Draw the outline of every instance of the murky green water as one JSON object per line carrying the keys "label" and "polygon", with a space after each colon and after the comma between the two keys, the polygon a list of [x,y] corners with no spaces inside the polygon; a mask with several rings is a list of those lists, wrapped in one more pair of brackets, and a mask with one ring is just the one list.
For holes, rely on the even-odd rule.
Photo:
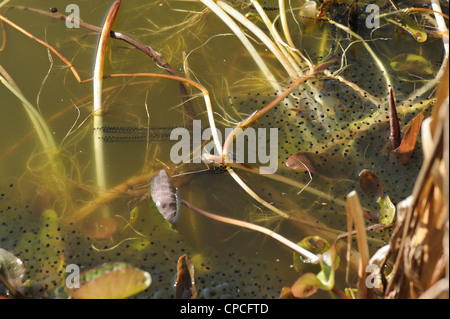
{"label": "murky green water", "polygon": [[[334,61],[328,68],[331,73],[345,66],[339,75],[359,86],[358,90],[338,80],[321,75],[296,89],[291,95],[256,123],[255,128],[278,128],[279,174],[305,184],[311,180],[308,173],[289,170],[283,165],[289,156],[298,152],[311,152],[320,155],[338,176],[330,181],[314,176],[307,188],[298,194],[300,189],[269,179],[265,176],[235,170],[258,195],[281,210],[307,222],[319,225],[318,229],[282,219],[253,199],[227,174],[199,173],[208,167],[203,164],[174,165],[170,158],[170,149],[176,143],[167,136],[173,128],[190,126],[183,112],[178,82],[147,77],[104,79],[103,105],[108,108],[103,120],[106,190],[96,186],[95,157],[93,149],[92,82],[79,84],[64,64],[44,47],[7,25],[3,25],[5,46],[0,53],[0,63],[30,102],[38,109],[47,123],[58,148],[59,174],[53,174],[47,157],[22,105],[4,86],[0,86],[0,193],[0,246],[16,254],[30,267],[28,277],[42,283],[41,293],[53,296],[61,294],[66,265],[73,263],[86,270],[108,261],[125,261],[151,273],[154,283],[138,297],[173,297],[176,261],[181,254],[202,255],[197,260],[198,285],[201,297],[226,297],[277,298],[282,286],[290,286],[299,275],[292,267],[292,253],[272,239],[200,217],[183,206],[179,222],[179,235],[165,230],[151,217],[145,201],[139,204],[140,214],[133,230],[126,226],[132,209],[140,197],[128,190],[105,206],[117,226],[117,231],[106,238],[93,238],[90,228],[104,226],[100,220],[105,209],[97,209],[83,222],[71,222],[78,211],[103,192],[135,176],[143,176],[163,168],[169,169],[182,198],[210,212],[257,223],[276,230],[296,242],[306,236],[320,234],[332,241],[337,232],[346,230],[345,208],[340,203],[351,190],[356,189],[365,208],[376,210],[378,205],[362,194],[358,184],[358,173],[363,169],[372,169],[382,180],[386,193],[396,203],[409,195],[421,164],[420,141],[407,165],[391,159],[387,150],[389,132],[387,107],[388,89],[386,79],[362,44],[349,47],[347,33],[328,23],[303,36],[300,43],[299,26],[289,13],[289,24],[294,43],[317,65],[321,60]],[[113,28],[156,50],[182,75],[200,83],[209,91],[217,125],[222,132],[269,103],[281,93],[266,79],[235,35],[200,2],[135,0],[122,3]],[[370,33],[364,27],[364,21],[359,21],[359,31],[388,71],[401,111],[400,118],[402,127],[429,104],[432,90],[416,98],[412,93],[434,78],[443,58],[442,39],[432,36],[421,44],[405,33],[397,40],[394,27],[383,20],[379,29]],[[24,10],[18,6],[30,6],[29,2],[12,0],[0,12],[4,16],[53,46],[73,64],[83,80],[92,77],[98,35],[84,28],[67,28],[63,22],[40,13]],[[105,74],[132,73],[166,73],[146,55],[121,41],[110,39],[105,64]],[[390,59],[403,53],[422,55],[429,61],[433,72],[425,75],[400,74],[389,67]],[[112,1],[77,1],[82,21],[101,26]],[[251,41],[283,90],[289,86],[289,75],[277,61],[273,54],[252,35]],[[41,215],[47,207],[57,211],[60,236],[50,241],[32,235],[45,233]],[[204,101],[196,89],[191,87],[193,108],[204,129],[209,126]],[[49,13],[55,5],[62,14],[70,0],[62,3],[48,0],[31,6]],[[346,24],[345,5],[336,4],[330,8],[331,17],[337,22]],[[271,20],[276,16],[277,1],[260,2]],[[229,1],[241,13],[256,12],[243,1]],[[416,15],[419,22],[432,28],[433,16],[428,14],[426,19]],[[372,249],[382,245],[384,238],[383,233],[370,242]],[[290,1],[293,14],[297,15],[301,2]],[[363,95],[363,90],[373,96],[372,100]],[[358,11],[365,17],[362,3]],[[392,9],[382,5],[382,13]],[[398,4],[403,8],[409,4],[405,1]],[[324,226],[336,230],[323,232]]]}

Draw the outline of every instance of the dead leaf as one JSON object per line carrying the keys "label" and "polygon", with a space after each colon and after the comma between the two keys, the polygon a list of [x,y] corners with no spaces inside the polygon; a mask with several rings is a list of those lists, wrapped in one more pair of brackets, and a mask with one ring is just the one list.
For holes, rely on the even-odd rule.
{"label": "dead leaf", "polygon": [[384,190],[381,182],[375,174],[371,170],[365,169],[360,172],[359,177],[359,183],[361,188],[365,195],[376,200],[383,195]]}
{"label": "dead leaf", "polygon": [[176,291],[175,298],[180,299],[195,299],[197,295],[197,291],[195,285],[195,276],[194,265],[192,261],[188,255],[184,254],[178,259],[177,266],[177,270]]}
{"label": "dead leaf", "polygon": [[414,150],[417,139],[424,116],[423,113],[419,113],[412,121],[412,122],[401,142],[400,146],[393,151],[398,155],[399,161],[404,164],[408,161],[411,155]]}

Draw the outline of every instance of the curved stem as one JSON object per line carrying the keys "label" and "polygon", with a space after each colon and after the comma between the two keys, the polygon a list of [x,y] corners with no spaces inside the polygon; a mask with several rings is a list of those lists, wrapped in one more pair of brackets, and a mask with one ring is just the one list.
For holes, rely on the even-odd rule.
{"label": "curved stem", "polygon": [[192,210],[204,216],[214,220],[233,225],[257,231],[273,238],[303,256],[309,259],[311,263],[319,263],[319,257],[307,250],[299,246],[293,242],[273,231],[264,227],[247,222],[226,217],[213,214],[205,211],[197,207],[182,199],[181,198],[181,203]]}
{"label": "curved stem", "polygon": [[104,111],[102,105],[102,85],[104,66],[104,62],[107,43],[111,29],[121,3],[121,0],[116,0],[110,9],[104,23],[99,39],[95,63],[93,82],[93,123],[94,127],[93,138],[97,184],[97,185],[102,193],[106,188],[105,160],[104,159],[103,130],[102,131],[103,123],[103,115]]}

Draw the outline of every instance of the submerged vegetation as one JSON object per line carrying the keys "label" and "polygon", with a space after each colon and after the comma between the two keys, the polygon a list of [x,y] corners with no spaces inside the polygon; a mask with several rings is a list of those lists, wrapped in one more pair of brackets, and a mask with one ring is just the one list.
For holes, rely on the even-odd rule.
{"label": "submerged vegetation", "polygon": [[[283,0],[214,0],[96,1],[80,1],[74,6],[53,8],[50,1],[30,6],[14,0],[0,1],[0,133],[3,137],[0,146],[0,298],[283,298],[330,297],[347,298],[424,298],[448,297],[448,45],[448,2],[431,1]],[[175,130],[192,137],[184,154],[184,146],[173,161]],[[276,141],[276,172],[267,170],[265,165]],[[258,133],[274,127],[277,133],[266,139]],[[243,155],[238,142],[247,143],[248,149]],[[192,159],[206,149],[199,161]]]}

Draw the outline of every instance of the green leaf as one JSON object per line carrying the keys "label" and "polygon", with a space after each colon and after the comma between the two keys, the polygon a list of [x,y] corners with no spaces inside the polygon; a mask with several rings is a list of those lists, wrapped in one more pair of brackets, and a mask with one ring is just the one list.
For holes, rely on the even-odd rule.
{"label": "green leaf", "polygon": [[129,297],[142,291],[149,287],[151,283],[151,278],[150,274],[137,268],[125,263],[115,262],[117,263],[109,263],[93,269],[81,274],[80,279],[80,288],[73,289],[69,289],[69,294],[71,298],[78,299],[121,299]]}
{"label": "green leaf", "polygon": [[354,288],[345,288],[344,292],[345,292],[346,295],[354,299],[356,299],[358,293],[358,289]]}
{"label": "green leaf", "polygon": [[333,289],[335,282],[335,269],[338,269],[340,259],[334,247],[331,247],[327,252],[323,253],[320,263],[322,270],[317,275],[318,282],[321,289],[329,291]]}
{"label": "green leaf", "polygon": [[393,204],[390,199],[388,195],[383,198],[379,197],[381,198],[377,201],[380,207],[380,215],[381,213],[379,220],[380,223],[386,226],[390,226],[394,223],[396,215],[396,208],[394,204]]}
{"label": "green leaf", "polygon": [[310,296],[314,294],[319,288],[319,282],[315,275],[312,273],[306,273],[296,280],[292,286],[291,285],[290,291],[293,296],[297,298],[305,298]]}
{"label": "green leaf", "polygon": [[301,247],[316,254],[320,254],[325,252],[326,251],[330,248],[330,244],[324,239],[318,236],[309,236],[307,237],[306,237],[300,242],[297,244]]}
{"label": "green leaf", "polygon": [[[316,254],[321,254],[329,249],[330,245],[327,241],[318,236],[307,236],[301,241],[296,243],[301,247]],[[319,270],[318,265],[315,264],[311,264],[309,260],[305,258],[295,251],[293,254],[293,262],[294,268],[297,272],[301,272]]]}
{"label": "green leaf", "polygon": [[398,55],[391,60],[390,65],[393,70],[399,72],[406,73],[419,76],[427,75],[431,75],[433,73],[430,62],[424,58],[418,55],[412,54],[408,54],[405,53]]}
{"label": "green leaf", "polygon": [[156,214],[163,217],[171,226],[175,227],[179,214],[180,209],[180,205],[177,191],[171,182],[170,178],[165,170],[161,170],[152,180],[150,184],[149,195],[149,201],[150,207],[153,212],[160,212]]}
{"label": "green leaf", "polygon": [[398,21],[397,21],[390,19],[385,19],[389,22],[394,24],[398,27],[404,30],[412,36],[413,36],[416,41],[419,42],[425,42],[427,39],[427,34],[419,25],[412,21],[406,19],[402,19]]}

